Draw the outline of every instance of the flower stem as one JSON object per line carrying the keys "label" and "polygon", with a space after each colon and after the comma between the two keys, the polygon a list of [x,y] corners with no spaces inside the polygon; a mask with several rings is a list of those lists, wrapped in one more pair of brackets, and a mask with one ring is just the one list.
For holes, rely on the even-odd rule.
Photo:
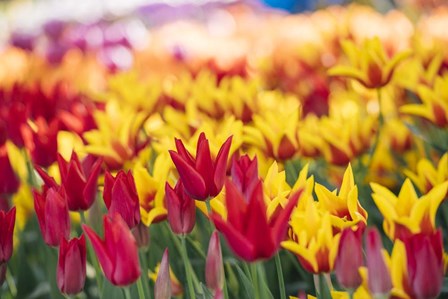
{"label": "flower stem", "polygon": [[129,287],[124,287],[123,290],[124,295],[126,299],[132,299],[130,292]]}
{"label": "flower stem", "polygon": [[282,269],[282,266],[280,257],[280,253],[278,252],[275,256],[275,261],[277,274],[279,287],[280,291],[280,298],[282,299],[286,299],[286,294],[284,280]]}
{"label": "flower stem", "polygon": [[11,273],[8,268],[6,271],[6,281],[11,294],[13,297],[14,299],[17,295],[17,288],[14,279],[11,274]]}
{"label": "flower stem", "polygon": [[[101,290],[102,288],[102,283],[101,274],[100,276],[101,271],[99,265],[92,247],[91,244],[88,244],[87,247],[88,255],[93,266],[95,270],[95,276],[97,283],[98,290]],[[85,216],[84,211],[80,211],[81,222],[84,224],[87,224],[87,221]]]}
{"label": "flower stem", "polygon": [[254,262],[250,264],[250,268],[252,279],[253,284],[254,288],[255,299],[261,299],[260,294],[258,277],[258,273],[257,264]]}
{"label": "flower stem", "polygon": [[[146,251],[150,251],[146,249],[140,249],[140,257],[143,270],[142,272],[145,274],[148,269],[147,255]],[[142,283],[144,288],[145,294],[148,294],[149,298],[151,298],[151,292],[149,288],[149,283],[148,276],[144,274],[142,274],[141,278],[143,278],[143,279]]]}
{"label": "flower stem", "polygon": [[195,299],[195,293],[193,285],[190,271],[188,255],[187,253],[186,238],[185,236],[181,236],[182,244],[182,248],[181,252],[183,261],[184,261],[186,274],[188,288],[189,298],[191,299]]}
{"label": "flower stem", "polygon": [[[144,299],[146,298],[145,293],[143,287],[142,281],[142,277],[140,277],[137,282],[138,293],[139,295],[139,299]],[[150,294],[149,297],[151,296]],[[143,273],[142,275],[144,275]]]}

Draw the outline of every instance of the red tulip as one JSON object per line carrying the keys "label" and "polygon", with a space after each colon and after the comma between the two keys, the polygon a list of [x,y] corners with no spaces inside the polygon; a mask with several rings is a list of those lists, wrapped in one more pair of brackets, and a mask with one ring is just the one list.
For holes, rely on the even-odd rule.
{"label": "red tulip", "polygon": [[178,181],[174,189],[172,189],[170,185],[166,182],[165,189],[165,195],[166,205],[168,213],[167,217],[169,223],[172,230],[175,234],[187,234],[191,232],[195,225],[196,213],[196,209],[195,200],[190,197],[185,193],[181,180]]}
{"label": "red tulip", "polygon": [[213,290],[217,291],[223,288],[224,282],[224,272],[222,255],[219,237],[218,232],[214,231],[210,239],[209,244],[206,261],[205,273],[206,283],[207,287]]}
{"label": "red tulip", "polygon": [[24,132],[28,131],[26,140],[26,147],[30,150],[31,154],[32,161],[36,164],[43,167],[47,167],[57,160],[57,136],[59,128],[59,121],[56,119],[48,123],[42,118],[38,118],[36,121],[37,130],[32,132],[24,129]]}
{"label": "red tulip", "polygon": [[362,279],[359,272],[359,268],[364,264],[363,258],[362,235],[363,230],[359,228],[355,231],[351,228],[347,228],[342,231],[337,256],[335,262],[335,268],[336,276],[339,282],[344,288],[353,290],[359,287],[362,283]]}
{"label": "red tulip", "polygon": [[6,146],[2,146],[0,149],[0,195],[5,194],[13,194],[18,190],[20,182],[14,172],[10,163],[9,157],[7,153]]}
{"label": "red tulip", "polygon": [[231,174],[232,180],[238,188],[244,195],[246,198],[250,198],[253,191],[259,180],[258,172],[258,168],[257,157],[251,160],[248,155],[244,155],[237,160],[235,158],[232,162],[231,170]]}
{"label": "red tulip", "polygon": [[433,234],[428,235],[422,233],[414,235],[404,241],[406,249],[407,267],[408,272],[407,279],[408,281],[404,284],[411,297],[419,299],[426,299],[437,298],[441,291],[444,273],[443,246],[442,233],[440,229]]}
{"label": "red tulip", "polygon": [[134,179],[131,172],[126,173],[121,169],[114,178],[109,172],[106,172],[105,177],[103,197],[107,208],[110,214],[119,213],[130,228],[135,227],[140,221],[140,208],[139,201],[135,185]]}
{"label": "red tulip", "polygon": [[279,212],[278,216],[274,219],[267,219],[266,207],[264,203],[262,185],[261,181],[258,182],[254,189],[250,198],[246,199],[231,180],[226,181],[226,206],[228,211],[227,222],[217,214],[213,214],[212,217],[217,229],[224,235],[229,245],[236,255],[246,261],[251,262],[260,259],[267,259],[273,256],[279,248],[280,242],[284,240],[286,233],[289,219],[293,209],[297,203],[299,197],[299,193],[294,194],[284,209]]}
{"label": "red tulip", "polygon": [[54,187],[48,188],[44,185],[42,195],[33,189],[34,205],[41,231],[45,242],[50,246],[59,246],[60,240],[68,238],[70,233],[70,225],[69,214],[66,195],[64,187]]}
{"label": "red tulip", "polygon": [[216,196],[222,190],[226,176],[227,161],[231,144],[232,137],[229,137],[221,147],[215,161],[212,160],[208,141],[202,132],[199,137],[197,145],[196,158],[194,158],[185,148],[181,140],[175,139],[177,151],[170,151],[171,158],[176,167],[185,189],[186,193],[195,199],[200,200],[206,200],[207,198]]}
{"label": "red tulip", "polygon": [[382,251],[383,248],[381,240],[381,236],[376,228],[371,228],[367,230],[366,243],[366,256],[368,275],[368,287],[370,292],[374,295],[382,295],[387,294],[392,290],[392,286],[391,277],[387,265],[386,265]]}
{"label": "red tulip", "polygon": [[119,286],[125,286],[134,283],[139,277],[141,272],[140,269],[137,244],[127,224],[117,212],[111,215],[105,215],[103,219],[104,225],[104,240],[100,239],[96,233],[89,227],[85,225],[81,226],[91,242],[103,271],[107,279],[113,284]]}
{"label": "red tulip", "polygon": [[172,295],[170,273],[169,264],[168,249],[165,249],[159,269],[157,277],[154,288],[154,295],[155,299],[170,299]]}
{"label": "red tulip", "polygon": [[57,283],[59,290],[63,293],[71,295],[79,293],[83,289],[86,276],[86,244],[84,234],[79,238],[74,238],[67,242],[65,239],[62,239],[59,250],[59,255],[57,269]]}
{"label": "red tulip", "polygon": [[15,224],[16,214],[16,209],[14,206],[10,211],[6,212],[4,211],[0,211],[0,264],[7,262],[11,258],[13,251],[13,233]]}

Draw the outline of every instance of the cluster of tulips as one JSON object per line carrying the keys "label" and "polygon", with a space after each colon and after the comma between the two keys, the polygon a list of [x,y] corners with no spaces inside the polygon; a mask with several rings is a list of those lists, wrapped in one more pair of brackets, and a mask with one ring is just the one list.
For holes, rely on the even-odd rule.
{"label": "cluster of tulips", "polygon": [[[157,42],[140,51],[128,47],[135,63],[129,71],[105,67],[93,59],[88,49],[67,51],[55,61],[45,61],[36,53],[13,44],[0,55],[0,113],[0,293],[2,298],[169,298],[174,297],[195,298],[387,298],[416,299],[444,298],[447,294],[448,246],[448,66],[447,35],[432,28],[446,25],[447,10],[443,8],[420,19],[417,26],[396,10],[385,17],[365,7],[331,7],[311,14],[281,16],[264,11],[255,16],[245,4],[212,10],[220,21],[232,19],[235,33],[214,37],[199,55],[191,44],[206,40],[203,25],[183,22],[184,32],[171,23],[149,31]],[[279,44],[262,50],[254,19],[268,22],[266,38]],[[371,38],[356,27],[366,19],[381,25]],[[380,34],[384,27],[403,30],[403,35]],[[293,25],[310,37],[285,34]],[[60,30],[61,39],[69,29]],[[232,50],[225,55],[220,47]],[[157,45],[169,44],[168,50]]]}

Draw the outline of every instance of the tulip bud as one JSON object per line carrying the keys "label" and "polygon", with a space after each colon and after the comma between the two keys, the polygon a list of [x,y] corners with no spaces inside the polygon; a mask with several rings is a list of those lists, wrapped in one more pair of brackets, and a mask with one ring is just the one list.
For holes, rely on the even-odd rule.
{"label": "tulip bud", "polygon": [[171,283],[169,265],[168,249],[165,249],[159,269],[157,277],[154,288],[154,294],[155,299],[170,299],[172,294],[171,287]]}
{"label": "tulip bud", "polygon": [[232,180],[238,188],[243,194],[246,198],[250,198],[253,191],[255,187],[259,180],[258,171],[258,164],[256,156],[252,161],[248,155],[244,155],[237,160],[235,158],[232,163],[231,170],[231,174]]}
{"label": "tulip bud", "polygon": [[138,255],[138,248],[135,240],[128,226],[119,213],[115,213],[111,215],[104,215],[103,219],[104,225],[104,240],[100,239],[96,233],[89,227],[84,224],[82,227],[92,244],[104,273],[106,277],[113,285],[120,286],[126,286],[135,282],[141,274]]}
{"label": "tulip bud", "polygon": [[135,227],[140,221],[140,208],[139,201],[133,177],[131,172],[125,173],[124,171],[120,170],[114,178],[109,172],[106,172],[105,177],[103,197],[107,208],[110,214],[119,213],[123,219],[128,225],[131,228]]}
{"label": "tulip bud", "polygon": [[187,234],[191,232],[195,225],[196,211],[195,200],[188,196],[185,192],[181,181],[179,180],[173,190],[167,182],[165,186],[165,191],[166,205],[168,212],[168,221],[172,230],[176,234]]}
{"label": "tulip bud", "polygon": [[44,185],[42,195],[33,189],[34,202],[34,206],[43,238],[46,243],[50,246],[59,246],[60,240],[68,238],[70,233],[70,222],[66,196],[64,187],[54,187],[48,188]]}
{"label": "tulip bud", "polygon": [[73,295],[81,292],[84,286],[86,275],[86,244],[84,234],[79,238],[74,238],[67,242],[65,239],[62,239],[59,250],[59,255],[57,269],[57,284],[60,291],[66,294]]}
{"label": "tulip bud", "polygon": [[13,233],[15,224],[16,214],[16,208],[14,207],[8,212],[0,211],[0,264],[7,262],[11,258],[13,250]]}
{"label": "tulip bud", "polygon": [[358,228],[355,232],[352,228],[347,228],[342,231],[339,246],[338,253],[335,262],[335,268],[336,276],[339,282],[344,288],[353,290],[359,287],[362,283],[362,279],[358,270],[364,264],[363,260],[362,237],[362,229]]}
{"label": "tulip bud", "polygon": [[412,236],[404,241],[406,249],[406,253],[408,277],[408,285],[411,290],[411,297],[420,298],[437,298],[441,290],[443,283],[444,270],[443,251],[443,243],[441,230],[439,229],[436,233],[429,235],[421,233]]}
{"label": "tulip bud", "polygon": [[217,289],[214,296],[214,299],[224,299],[224,295],[222,290],[221,289]]}
{"label": "tulip bud", "polygon": [[368,287],[370,292],[374,295],[383,295],[387,294],[391,291],[392,287],[391,277],[387,266],[385,262],[382,250],[383,248],[381,240],[381,236],[376,228],[371,228],[367,230],[366,243],[366,256],[368,276]]}
{"label": "tulip bud", "polygon": [[92,156],[87,156],[81,163],[75,152],[72,152],[71,159],[67,162],[63,159],[61,155],[58,155],[58,162],[61,179],[61,183],[65,188],[67,195],[68,206],[70,211],[88,210],[93,203],[97,192],[97,182],[101,169],[102,159],[96,159]]}
{"label": "tulip bud", "polygon": [[224,284],[224,273],[222,255],[219,237],[218,232],[214,231],[210,239],[206,261],[205,275],[207,287],[211,289],[216,291],[222,289]]}

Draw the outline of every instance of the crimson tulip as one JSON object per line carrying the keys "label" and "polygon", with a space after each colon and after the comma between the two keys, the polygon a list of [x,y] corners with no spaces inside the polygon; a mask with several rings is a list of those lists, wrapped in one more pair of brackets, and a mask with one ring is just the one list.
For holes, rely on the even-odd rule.
{"label": "crimson tulip", "polygon": [[368,287],[370,292],[374,295],[385,295],[389,293],[392,289],[392,283],[391,278],[388,267],[385,262],[382,250],[383,248],[380,234],[376,228],[370,228],[367,230],[366,241],[366,257],[368,276]]}
{"label": "crimson tulip", "polygon": [[219,237],[218,232],[214,231],[210,239],[209,244],[206,261],[205,272],[206,283],[207,287],[213,290],[217,291],[222,289],[224,285],[224,272],[222,255]]}
{"label": "crimson tulip", "polygon": [[169,150],[172,160],[176,167],[187,194],[197,200],[205,200],[210,197],[214,197],[222,190],[226,176],[227,161],[232,139],[232,135],[227,139],[221,147],[214,161],[212,159],[208,140],[206,138],[204,133],[201,133],[198,139],[196,154],[195,158],[187,151],[181,140],[175,139],[177,152]]}
{"label": "crimson tulip", "polygon": [[11,194],[15,193],[18,189],[20,183],[17,177],[12,168],[8,154],[5,146],[1,146],[0,149],[0,195],[5,194]]}
{"label": "crimson tulip", "polygon": [[196,213],[196,209],[195,200],[188,196],[184,190],[181,180],[178,181],[174,189],[166,182],[165,189],[165,195],[166,205],[168,213],[167,217],[169,223],[172,230],[175,234],[187,234],[191,232],[195,225]]}
{"label": "crimson tulip", "polygon": [[105,177],[103,196],[105,204],[110,214],[119,213],[130,228],[135,227],[140,221],[140,208],[139,201],[133,176],[130,171],[126,173],[121,169],[114,178],[109,172],[106,172]]}
{"label": "crimson tulip", "polygon": [[432,234],[428,234],[420,233],[412,236],[404,240],[406,251],[407,269],[408,271],[407,280],[404,284],[411,297],[421,299],[426,299],[437,298],[441,290],[443,283],[444,271],[443,248],[442,233],[440,229]]}
{"label": "crimson tulip", "polygon": [[355,230],[351,228],[347,228],[342,231],[339,243],[338,251],[335,262],[335,268],[336,276],[339,282],[344,288],[353,290],[360,286],[362,282],[362,279],[359,272],[359,268],[364,265],[362,242],[362,237],[363,229],[359,228]]}
{"label": "crimson tulip", "polygon": [[13,233],[15,224],[16,214],[16,209],[14,206],[10,211],[6,212],[4,211],[0,211],[0,264],[6,263],[11,257],[13,252]]}
{"label": "crimson tulip", "polygon": [[25,130],[24,131],[27,136],[26,141],[26,147],[30,150],[31,154],[32,161],[36,164],[43,167],[47,167],[57,160],[57,136],[59,129],[59,120],[56,119],[48,123],[42,118],[37,118],[36,123],[37,131]]}
{"label": "crimson tulip", "polygon": [[104,215],[103,221],[104,225],[104,240],[99,237],[91,228],[83,224],[82,227],[89,239],[97,256],[102,269],[106,277],[113,285],[120,286],[126,286],[135,282],[139,277],[141,272],[139,263],[138,248],[136,241],[131,231],[119,213]]}
{"label": "crimson tulip", "polygon": [[241,192],[233,182],[229,180],[226,183],[226,205],[228,212],[227,220],[225,220],[219,215],[215,213],[211,216],[216,227],[225,237],[230,247],[234,252],[238,256],[243,260],[251,262],[260,259],[266,259],[270,258],[275,254],[286,235],[289,219],[293,209],[297,203],[300,193],[295,193],[290,199],[285,208],[278,213],[277,217],[268,220],[263,195],[262,182],[258,181],[250,198],[246,199]]}
{"label": "crimson tulip", "polygon": [[84,234],[79,238],[74,238],[68,241],[62,239],[59,250],[59,255],[57,269],[57,283],[59,290],[63,293],[71,295],[79,293],[83,289],[86,276],[86,244]]}
{"label": "crimson tulip", "polygon": [[40,228],[45,242],[50,246],[59,246],[61,240],[69,237],[70,231],[70,226],[69,213],[66,194],[63,186],[59,187],[53,187],[49,188],[44,185],[42,195],[35,190],[33,190],[34,202],[34,206],[37,216]]}
{"label": "crimson tulip", "polygon": [[257,157],[251,160],[248,155],[244,155],[237,159],[233,159],[231,167],[231,174],[232,180],[238,188],[244,195],[246,198],[250,198],[250,196],[256,185],[259,179],[258,172],[258,166]]}

